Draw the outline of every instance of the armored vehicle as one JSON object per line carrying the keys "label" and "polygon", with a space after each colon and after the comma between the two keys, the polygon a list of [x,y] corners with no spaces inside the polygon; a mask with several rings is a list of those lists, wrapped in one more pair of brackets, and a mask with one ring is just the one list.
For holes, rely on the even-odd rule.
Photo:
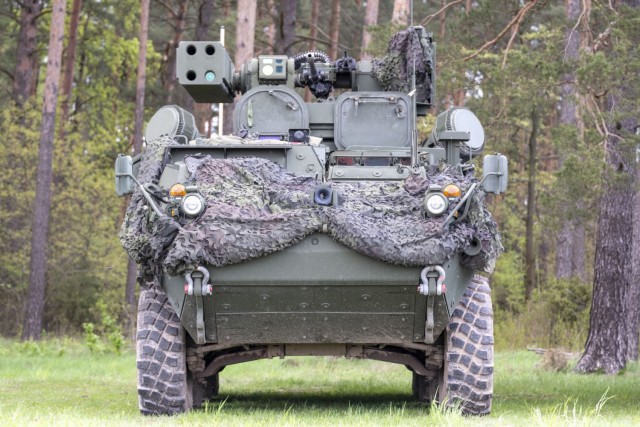
{"label": "armored vehicle", "polygon": [[[177,79],[196,102],[231,103],[240,94],[233,112],[233,135],[202,137],[191,114],[174,104],[162,108],[148,121],[145,151],[138,157],[120,156],[116,161],[116,190],[119,195],[132,194],[120,235],[124,248],[139,265],[140,298],[137,330],[138,401],[143,414],[171,414],[189,410],[218,395],[219,373],[228,365],[267,358],[309,355],[371,359],[405,365],[413,374],[413,391],[416,399],[451,403],[470,415],[490,413],[493,385],[493,331],[490,289],[482,272],[491,272],[501,248],[498,230],[483,202],[485,194],[506,191],[507,159],[500,154],[484,156],[481,180],[474,175],[485,136],[478,118],[466,108],[451,108],[438,116],[431,136],[420,142],[415,124],[435,103],[435,42],[422,27],[411,27],[393,36],[386,56],[373,61],[357,61],[346,55],[335,60],[316,50],[294,56],[264,55],[234,66],[221,42],[181,42],[177,49]],[[307,90],[313,95],[311,103],[302,98]]]}

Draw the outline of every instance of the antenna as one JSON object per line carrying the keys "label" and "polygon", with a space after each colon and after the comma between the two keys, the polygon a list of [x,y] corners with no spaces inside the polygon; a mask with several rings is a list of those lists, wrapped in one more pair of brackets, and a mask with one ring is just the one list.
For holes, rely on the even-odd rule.
{"label": "antenna", "polygon": [[412,142],[411,149],[411,166],[414,173],[417,173],[418,163],[418,145],[417,138],[418,140],[417,125],[417,118],[416,111],[417,107],[416,102],[416,62],[415,57],[413,61],[412,84],[412,89],[409,95],[412,99],[413,115],[412,113],[413,119]]}
{"label": "antenna", "polygon": [[414,24],[413,19],[413,0],[410,0],[410,6],[409,4],[410,10],[410,24],[413,28]]}
{"label": "antenna", "polygon": [[[223,135],[224,113],[224,105],[223,103],[219,103],[218,108],[218,136],[222,136]],[[224,48],[225,40],[225,27],[221,25],[220,30],[220,42]]]}

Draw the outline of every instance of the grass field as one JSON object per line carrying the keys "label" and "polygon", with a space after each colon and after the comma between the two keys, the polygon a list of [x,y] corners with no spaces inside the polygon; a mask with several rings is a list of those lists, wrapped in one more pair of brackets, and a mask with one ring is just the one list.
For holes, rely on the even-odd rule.
{"label": "grass field", "polygon": [[326,358],[292,358],[281,360],[266,360],[227,367],[221,375],[220,398],[207,404],[205,409],[174,417],[141,417],[138,412],[136,390],[135,357],[131,351],[119,356],[111,354],[92,354],[76,341],[50,342],[43,346],[0,341],[0,426],[45,425],[167,425],[269,426],[290,425],[372,425],[403,426],[450,425],[546,426],[550,425],[593,426],[614,425],[631,426],[640,425],[640,367],[635,363],[619,376],[598,375],[581,376],[570,373],[551,373],[535,367],[540,357],[528,352],[497,353],[495,364],[495,396],[492,416],[471,419],[437,407],[426,407],[412,400],[410,372],[401,366],[369,361]]}

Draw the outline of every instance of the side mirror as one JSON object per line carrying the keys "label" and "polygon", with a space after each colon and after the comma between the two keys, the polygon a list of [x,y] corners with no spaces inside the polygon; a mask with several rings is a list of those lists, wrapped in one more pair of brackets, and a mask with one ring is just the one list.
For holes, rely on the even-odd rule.
{"label": "side mirror", "polygon": [[483,166],[483,174],[482,187],[485,192],[497,194],[503,193],[507,190],[508,174],[508,162],[506,156],[499,154],[494,155],[488,155],[484,157]]}
{"label": "side mirror", "polygon": [[116,194],[119,196],[124,196],[133,193],[134,188],[133,171],[133,161],[131,156],[127,156],[119,155],[115,162],[115,182]]}

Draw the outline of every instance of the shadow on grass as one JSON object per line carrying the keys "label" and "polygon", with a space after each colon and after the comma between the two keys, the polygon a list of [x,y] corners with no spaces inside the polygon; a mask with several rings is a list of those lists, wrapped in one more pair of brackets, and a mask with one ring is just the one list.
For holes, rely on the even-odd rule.
{"label": "shadow on grass", "polygon": [[430,405],[420,402],[409,394],[363,392],[359,393],[337,393],[333,389],[325,393],[317,391],[292,391],[288,390],[280,392],[267,392],[223,393],[218,397],[208,402],[208,406],[217,407],[221,405],[230,410],[246,410],[259,408],[267,411],[280,412],[286,407],[314,409],[341,412],[357,407],[362,411],[373,412],[383,410],[387,411],[391,408],[403,408],[408,410],[429,411]]}

